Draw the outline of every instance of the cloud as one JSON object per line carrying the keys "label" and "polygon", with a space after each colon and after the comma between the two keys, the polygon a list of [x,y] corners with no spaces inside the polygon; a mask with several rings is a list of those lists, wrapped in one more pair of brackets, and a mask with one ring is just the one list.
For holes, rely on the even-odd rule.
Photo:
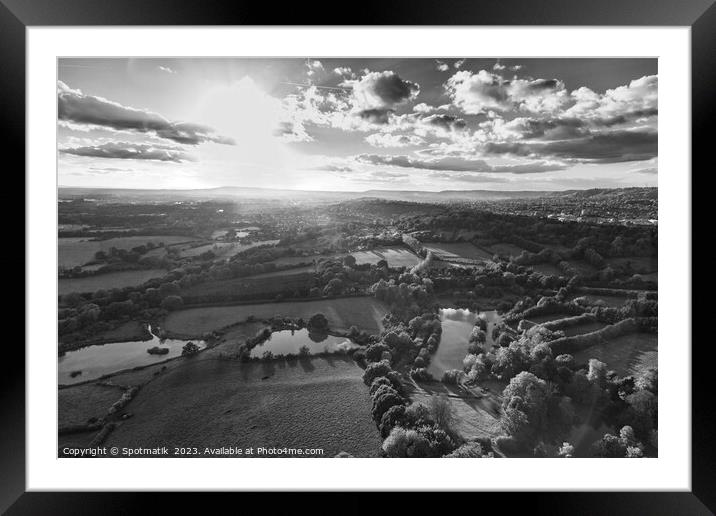
{"label": "cloud", "polygon": [[607,119],[620,116],[626,113],[643,113],[646,117],[650,113],[656,114],[658,107],[658,75],[651,75],[632,80],[629,84],[606,90],[605,94],[599,94],[586,87],[579,88],[571,93],[574,104],[565,112],[565,116],[572,116],[590,119]]}
{"label": "cloud", "polygon": [[634,173],[644,174],[653,175],[657,175],[658,173],[658,169],[654,167],[648,167],[650,168],[646,168],[635,170]]}
{"label": "cloud", "polygon": [[455,69],[459,69],[463,66],[467,59],[462,59],[455,61],[454,65],[453,65]]}
{"label": "cloud", "polygon": [[548,157],[579,162],[600,163],[611,163],[646,160],[651,159],[657,156],[657,150],[658,136],[656,132],[624,131],[614,131],[606,133],[591,134],[585,137],[566,140],[543,142],[487,142],[483,148],[486,153],[497,155],[505,154],[509,155],[534,158],[541,157]]}
{"label": "cloud", "polygon": [[356,75],[352,70],[350,67],[338,67],[334,68],[333,73],[340,76],[345,79],[353,79],[357,76]]}
{"label": "cloud", "polygon": [[157,67],[159,71],[161,71],[168,74],[177,74],[177,72],[171,68],[166,66],[161,66],[161,65]]}
{"label": "cloud", "polygon": [[309,77],[313,77],[317,75],[325,72],[323,65],[320,60],[309,60],[306,62],[307,74]]}
{"label": "cloud", "polygon": [[169,162],[176,162],[193,161],[195,160],[179,148],[159,145],[153,145],[125,142],[106,142],[101,144],[91,146],[73,147],[66,147],[59,150],[61,153],[87,157],[123,159],[151,160]]}
{"label": "cloud", "polygon": [[459,131],[464,129],[468,126],[465,120],[451,115],[443,114],[433,114],[421,119],[423,123],[436,127],[445,131]]}
{"label": "cloud", "polygon": [[445,85],[446,90],[454,105],[467,114],[483,114],[491,110],[504,112],[519,109],[538,113],[558,111],[571,101],[569,94],[566,89],[564,83],[556,79],[520,79],[508,80],[497,74],[482,70],[476,73],[464,70],[458,72],[448,79]]}
{"label": "cloud", "polygon": [[438,171],[448,171],[482,173],[502,173],[521,174],[538,173],[563,170],[567,167],[560,163],[548,163],[543,161],[504,165],[492,165],[481,159],[469,159],[458,157],[446,157],[435,159],[417,159],[402,155],[395,156],[389,155],[361,154],[355,158],[359,162],[368,164]]}
{"label": "cloud", "polygon": [[312,168],[311,170],[316,170],[332,172],[339,172],[343,173],[352,172],[355,170],[352,167],[348,166],[337,165],[327,164],[328,165],[323,165]]}
{"label": "cloud", "polygon": [[496,71],[503,71],[507,70],[512,71],[518,71],[523,68],[522,67],[521,65],[516,65],[510,66],[502,64],[499,59],[498,59],[494,65],[493,65],[492,69]]}
{"label": "cloud", "polygon": [[402,134],[402,135],[386,133],[376,133],[368,136],[365,140],[374,147],[395,148],[420,145],[424,143],[424,141],[421,137],[414,135],[408,135]]}
{"label": "cloud", "polygon": [[435,172],[429,175],[431,178],[442,179],[447,179],[451,181],[474,183],[505,183],[509,182],[509,179],[499,176],[480,174],[459,173],[439,172]]}
{"label": "cloud", "polygon": [[450,69],[449,65],[439,60],[436,60],[436,70],[440,71],[441,72],[445,72],[449,70]]}
{"label": "cloud", "polygon": [[358,80],[351,80],[345,81],[341,84],[352,88],[351,99],[353,110],[360,115],[364,112],[390,112],[400,105],[415,97],[419,92],[419,85],[403,79],[393,71],[385,71],[381,72],[368,72]]}
{"label": "cloud", "polygon": [[117,131],[129,131],[154,134],[159,137],[183,144],[196,145],[200,143],[211,142],[231,145],[236,144],[231,139],[214,134],[213,129],[203,125],[186,122],[171,122],[160,115],[150,111],[128,107],[101,97],[86,95],[79,90],[72,89],[62,82],[58,80],[58,120],[69,125],[94,126],[111,129]]}

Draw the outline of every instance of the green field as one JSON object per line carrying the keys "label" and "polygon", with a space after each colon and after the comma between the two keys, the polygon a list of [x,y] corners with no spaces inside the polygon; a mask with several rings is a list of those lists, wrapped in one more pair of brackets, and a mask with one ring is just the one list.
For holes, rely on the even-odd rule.
{"label": "green field", "polygon": [[123,388],[102,385],[95,383],[91,383],[58,390],[58,424],[60,428],[69,426],[86,424],[91,417],[102,417],[107,415],[107,410],[123,395]]}
{"label": "green field", "polygon": [[334,330],[345,331],[353,325],[372,334],[378,333],[382,327],[381,320],[388,309],[382,303],[370,297],[356,297],[297,302],[288,302],[193,308],[170,313],[164,321],[164,328],[170,332],[186,335],[201,335],[207,332],[217,330],[226,326],[246,320],[251,315],[261,320],[277,316],[308,319],[316,313],[323,313],[328,319],[330,328]]}
{"label": "green field", "polygon": [[377,457],[382,441],[370,415],[371,401],[367,390],[361,380],[362,370],[349,358],[333,357],[260,364],[244,364],[234,361],[212,360],[187,361],[185,365],[158,377],[144,386],[127,408],[135,416],[120,423],[108,439],[105,445],[123,447],[183,446],[200,448],[225,446],[256,447],[322,448],[324,457],[331,457],[342,451],[361,457]]}
{"label": "green field", "polygon": [[153,278],[160,278],[167,274],[167,271],[162,269],[148,269],[146,270],[133,270],[112,272],[79,278],[64,278],[58,280],[58,294],[63,295],[75,292],[80,293],[85,293],[94,292],[101,289],[122,288],[132,286],[137,286]]}
{"label": "green field", "polygon": [[187,303],[192,302],[191,299],[196,297],[203,298],[200,302],[205,302],[207,298],[226,300],[236,300],[236,296],[248,296],[254,299],[271,298],[279,293],[299,289],[308,289],[313,285],[314,277],[312,273],[285,272],[273,273],[269,276],[260,278],[254,277],[232,278],[234,279],[209,281],[201,283],[182,289],[181,294]]}
{"label": "green field", "polygon": [[586,364],[590,358],[595,358],[607,364],[609,369],[613,369],[621,376],[629,374],[636,375],[650,367],[658,367],[657,353],[658,341],[657,335],[645,333],[634,333],[621,336],[606,343],[589,347],[574,354],[575,361],[579,364]]}
{"label": "green field", "polygon": [[481,260],[482,261],[491,260],[493,255],[488,252],[481,249],[470,243],[458,242],[452,243],[423,243],[424,247],[434,253],[434,255],[442,260],[449,261],[457,259]]}
{"label": "green field", "polygon": [[536,272],[538,272],[544,275],[551,276],[563,276],[564,274],[558,267],[550,263],[541,263],[543,264],[538,264],[527,266],[531,268]]}
{"label": "green field", "polygon": [[58,265],[61,267],[70,268],[83,265],[94,259],[95,253],[100,250],[106,251],[113,247],[128,250],[138,246],[144,245],[150,242],[156,244],[162,242],[166,245],[190,241],[191,237],[167,235],[151,235],[153,236],[120,237],[97,241],[92,241],[85,237],[58,238]]}
{"label": "green field", "polygon": [[524,250],[524,249],[515,245],[510,243],[506,243],[502,242],[489,246],[489,250],[497,254],[511,256],[519,256]]}
{"label": "green field", "polygon": [[199,256],[207,251],[211,251],[217,257],[221,257],[228,258],[248,249],[262,245],[275,245],[279,240],[267,240],[265,241],[258,241],[253,243],[243,244],[231,242],[217,242],[209,243],[195,247],[191,247],[181,250],[180,256],[184,258],[190,258]]}
{"label": "green field", "polygon": [[394,247],[380,247],[367,251],[363,251],[350,253],[356,258],[357,265],[366,263],[375,264],[382,260],[386,260],[390,267],[412,267],[418,264],[421,259],[410,250],[400,246]]}

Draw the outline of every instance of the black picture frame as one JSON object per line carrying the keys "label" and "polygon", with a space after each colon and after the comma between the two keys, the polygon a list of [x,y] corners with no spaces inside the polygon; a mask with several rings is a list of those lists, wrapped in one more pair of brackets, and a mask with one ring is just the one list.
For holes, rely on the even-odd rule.
{"label": "black picture frame", "polygon": [[[262,2],[197,0],[179,2],[170,0],[0,0],[0,95],[3,101],[0,114],[5,132],[4,149],[13,149],[17,161],[12,172],[16,182],[2,190],[5,205],[17,211],[26,187],[18,171],[24,170],[25,126],[25,29],[31,26],[150,25],[492,25],[603,26],[687,26],[691,28],[692,115],[692,168],[706,168],[711,137],[708,130],[715,114],[713,93],[716,89],[716,7],[713,0],[551,0],[508,0],[435,2],[430,0],[364,1],[349,14],[339,15],[340,3],[315,0],[298,10]],[[709,341],[692,347],[692,492],[597,493],[551,493],[509,494],[511,500],[525,500],[531,512],[555,514],[710,514],[716,511],[716,447],[711,438],[716,435],[709,396]],[[3,353],[6,366],[0,378],[0,510],[12,514],[87,514],[141,513],[126,506],[148,509],[149,494],[95,493],[25,493],[25,353],[21,347],[7,343]],[[481,494],[480,511],[497,502],[507,494]],[[693,201],[692,221],[706,217],[707,204]],[[25,249],[2,261],[14,270],[19,269]],[[340,502],[342,507],[360,511],[357,493],[355,503]],[[191,508],[184,496],[177,497],[186,510]],[[16,292],[20,292],[20,275],[15,273]],[[14,295],[12,304],[26,308]],[[420,496],[411,503],[422,504]]]}

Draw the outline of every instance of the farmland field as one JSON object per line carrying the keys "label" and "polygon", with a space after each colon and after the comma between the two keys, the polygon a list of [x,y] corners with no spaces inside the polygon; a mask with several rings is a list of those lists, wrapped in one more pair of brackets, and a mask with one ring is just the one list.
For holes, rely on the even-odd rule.
{"label": "farmland field", "polygon": [[284,276],[288,276],[300,274],[313,273],[315,272],[315,266],[311,265],[302,266],[281,270],[262,273],[245,277],[248,279],[257,279],[279,277]]}
{"label": "farmland field", "polygon": [[411,251],[406,248],[400,247],[379,247],[369,251],[363,251],[351,253],[355,258],[358,264],[362,264],[366,263],[375,264],[382,260],[387,260],[389,267],[412,267],[418,264],[421,259]]}
{"label": "farmland field", "polygon": [[610,258],[606,260],[606,263],[613,268],[630,267],[637,273],[646,274],[657,272],[657,261],[655,258],[647,257],[620,257],[618,258]]}
{"label": "farmland field", "polygon": [[180,252],[180,256],[185,258],[196,257],[208,251],[212,251],[217,257],[230,257],[248,249],[262,245],[275,245],[279,240],[267,240],[244,244],[229,242],[216,242],[185,249]]}
{"label": "farmland field", "polygon": [[267,263],[273,263],[279,266],[295,265],[308,264],[335,257],[336,256],[330,255],[311,255],[309,256],[287,256],[276,259]]}
{"label": "farmland field", "polygon": [[378,333],[382,327],[381,320],[387,309],[381,302],[369,297],[356,297],[297,302],[253,304],[228,306],[191,308],[170,313],[164,323],[164,328],[171,332],[188,335],[199,335],[245,320],[252,315],[260,320],[276,316],[308,319],[316,313],[323,313],[328,319],[330,329],[346,331],[353,325],[372,334]]}
{"label": "farmland field", "polygon": [[128,250],[141,245],[144,245],[150,242],[156,244],[162,242],[167,245],[190,241],[191,237],[167,235],[151,235],[153,236],[119,237],[98,241],[93,241],[83,237],[58,238],[58,266],[69,268],[83,265],[94,259],[95,253],[100,250],[106,251],[113,247]]}
{"label": "farmland field", "polygon": [[262,364],[242,364],[237,362],[214,360],[192,361],[146,384],[130,405],[134,417],[120,423],[107,440],[107,445],[123,447],[184,446],[214,448],[220,446],[322,448],[325,456],[330,457],[342,451],[361,457],[376,456],[380,448],[380,436],[370,416],[371,402],[368,392],[361,380],[362,370],[349,358],[333,357]]}
{"label": "farmland field", "polygon": [[551,276],[563,276],[563,272],[556,266],[550,263],[545,263],[541,264],[537,264],[528,266],[536,272],[538,272],[544,275]]}
{"label": "farmland field", "polygon": [[95,417],[102,417],[107,415],[107,411],[122,395],[124,389],[114,386],[107,386],[96,383],[90,383],[67,388],[59,389],[58,394],[59,427],[86,424],[88,419]]}
{"label": "farmland field", "polygon": [[511,256],[517,256],[524,252],[522,248],[510,243],[506,243],[502,242],[489,246],[489,250],[497,254]]}
{"label": "farmland field", "polygon": [[574,354],[576,363],[586,364],[590,358],[594,358],[606,363],[609,369],[613,369],[621,376],[629,374],[635,375],[650,367],[656,368],[658,364],[657,357],[657,335],[645,333],[634,333],[621,336],[606,343],[589,347]]}
{"label": "farmland field", "polygon": [[189,304],[193,297],[203,297],[227,299],[234,299],[238,296],[252,295],[256,299],[272,298],[278,293],[293,289],[306,289],[313,285],[313,273],[285,273],[262,278],[254,278],[248,277],[211,281],[191,286],[182,290],[181,294]]}
{"label": "farmland field", "polygon": [[424,247],[434,253],[436,257],[447,261],[460,258],[474,260],[491,260],[493,255],[486,251],[477,247],[470,243],[464,243],[459,242],[455,243],[423,243]]}
{"label": "farmland field", "polygon": [[121,288],[139,285],[153,278],[158,278],[167,274],[167,271],[162,269],[149,269],[147,270],[133,270],[112,272],[79,278],[64,278],[58,280],[58,294],[63,295],[75,292],[80,293],[94,292],[101,289]]}

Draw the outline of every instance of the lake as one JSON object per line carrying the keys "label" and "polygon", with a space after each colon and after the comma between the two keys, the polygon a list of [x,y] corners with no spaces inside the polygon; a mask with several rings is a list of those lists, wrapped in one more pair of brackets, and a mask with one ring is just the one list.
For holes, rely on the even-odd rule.
{"label": "lake", "polygon": [[347,351],[350,349],[360,347],[347,338],[328,335],[310,335],[307,329],[301,329],[299,330],[284,330],[273,332],[268,340],[261,344],[254,347],[251,351],[251,357],[260,358],[266,351],[270,351],[274,356],[291,354],[298,355],[299,351],[302,346],[307,346],[310,354],[314,354],[326,352],[331,353]]}
{"label": "lake", "polygon": [[442,326],[442,334],[440,343],[436,352],[432,357],[428,370],[436,380],[440,380],[444,372],[451,369],[463,369],[463,360],[466,356],[471,332],[478,317],[483,316],[487,322],[487,339],[485,347],[489,349],[494,343],[492,336],[492,330],[500,318],[496,311],[475,312],[468,309],[442,308],[439,313]]}
{"label": "lake", "polygon": [[[90,346],[67,352],[58,358],[58,384],[70,384],[95,379],[107,374],[163,361],[181,355],[183,346],[188,342],[194,342],[200,349],[206,346],[205,342],[199,340],[161,339],[153,334],[153,339],[145,341],[132,341],[111,343]],[[147,350],[156,346],[170,349],[167,354],[160,355],[147,353]],[[71,378],[71,373],[80,370],[82,374]]]}

